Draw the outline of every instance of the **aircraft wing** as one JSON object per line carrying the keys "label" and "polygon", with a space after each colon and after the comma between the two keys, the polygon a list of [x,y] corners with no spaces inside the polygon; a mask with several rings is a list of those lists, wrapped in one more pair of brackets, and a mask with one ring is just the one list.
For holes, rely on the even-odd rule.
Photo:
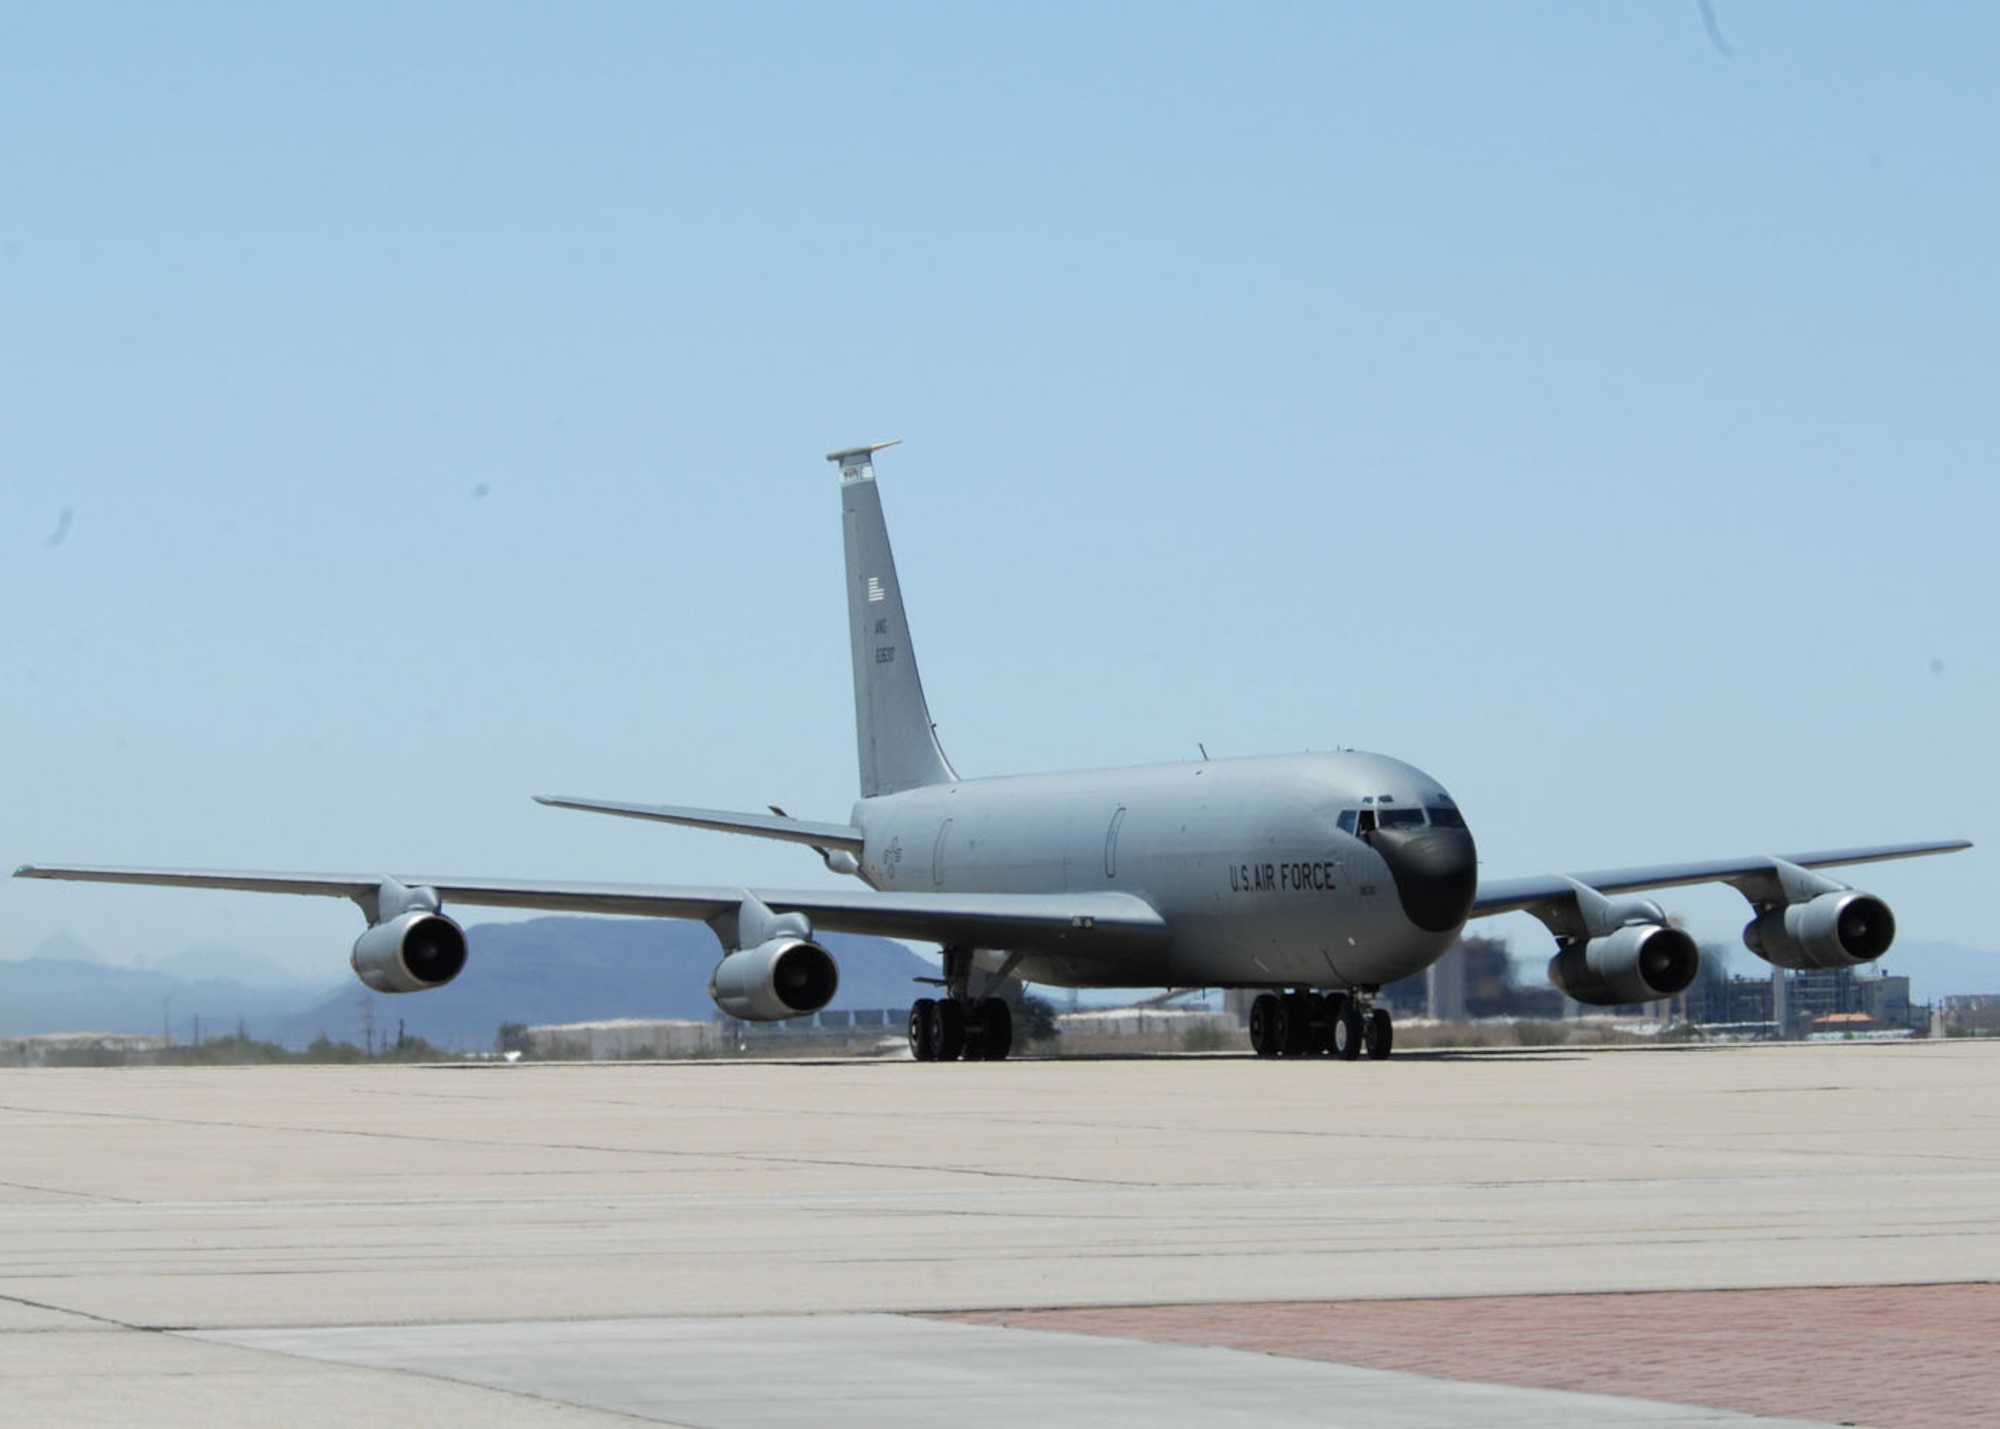
{"label": "aircraft wing", "polygon": [[[902,938],[945,945],[1031,950],[1060,949],[1071,957],[1110,957],[1167,942],[1167,925],[1157,910],[1141,898],[1124,893],[1010,894],[883,892],[872,890],[763,890],[395,875],[393,883],[434,890],[443,902],[468,905],[708,921],[734,912],[751,896],[776,913],[804,913],[816,930]],[[384,875],[314,874],[48,864],[21,866],[15,877],[275,893],[367,900],[385,884]]]}
{"label": "aircraft wing", "polygon": [[1780,876],[1780,864],[1812,869],[1895,860],[1958,851],[1972,846],[1967,840],[1946,840],[1832,850],[1778,856],[1760,855],[1579,873],[1572,875],[1545,875],[1481,881],[1470,916],[1476,918],[1517,911],[1532,911],[1576,897],[1576,883],[1609,895],[1705,883],[1722,883],[1741,888],[1768,885]]}

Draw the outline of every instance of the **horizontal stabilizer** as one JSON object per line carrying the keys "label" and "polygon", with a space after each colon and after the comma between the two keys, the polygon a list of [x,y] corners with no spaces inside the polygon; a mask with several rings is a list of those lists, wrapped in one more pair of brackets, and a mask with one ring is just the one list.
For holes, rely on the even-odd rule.
{"label": "horizontal stabilizer", "polygon": [[859,855],[863,847],[862,831],[850,825],[803,821],[784,816],[740,813],[678,806],[659,806],[562,796],[535,796],[538,804],[668,823],[807,845],[821,851],[838,849]]}
{"label": "horizontal stabilizer", "polygon": [[874,453],[901,443],[901,439],[887,440],[827,453],[826,460],[839,463],[843,469],[870,465]]}

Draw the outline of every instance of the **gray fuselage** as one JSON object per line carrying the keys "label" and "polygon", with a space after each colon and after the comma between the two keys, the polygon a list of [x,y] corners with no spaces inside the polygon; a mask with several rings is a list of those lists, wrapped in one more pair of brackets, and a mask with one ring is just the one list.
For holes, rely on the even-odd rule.
{"label": "gray fuselage", "polygon": [[[1420,972],[1448,949],[1464,924],[1476,882],[1476,854],[1452,801],[1437,781],[1406,763],[1370,753],[1335,752],[947,782],[860,800],[851,821],[865,833],[860,875],[878,890],[1037,893],[1113,890],[1139,896],[1157,909],[1172,930],[1167,945],[1114,964],[1064,958],[1059,950],[1026,950],[1016,968],[1027,981],[1069,986],[1235,986],[1374,987]],[[978,961],[992,968],[1001,955],[984,952]]]}

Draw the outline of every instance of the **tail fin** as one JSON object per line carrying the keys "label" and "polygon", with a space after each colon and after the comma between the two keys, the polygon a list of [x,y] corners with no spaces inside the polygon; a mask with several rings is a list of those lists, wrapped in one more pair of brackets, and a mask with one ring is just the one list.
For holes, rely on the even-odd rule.
{"label": "tail fin", "polygon": [[872,465],[872,455],[892,442],[827,454],[840,465],[861,796],[869,797],[957,779],[937,740],[922,688]]}

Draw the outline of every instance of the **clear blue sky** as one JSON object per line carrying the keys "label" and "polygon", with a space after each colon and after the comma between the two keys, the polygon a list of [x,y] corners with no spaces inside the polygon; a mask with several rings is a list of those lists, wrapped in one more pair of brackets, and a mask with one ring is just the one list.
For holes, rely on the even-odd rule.
{"label": "clear blue sky", "polygon": [[[540,809],[527,796],[550,791],[844,817],[855,788],[835,477],[820,454],[856,440],[906,438],[879,466],[935,715],[961,772],[979,774],[1350,745],[1409,758],[1457,792],[1495,875],[1937,836],[1982,839],[1982,851],[1869,874],[1911,938],[1991,946],[2000,668],[1993,589],[2000,334],[2000,12],[1987,7],[1713,2],[1725,55],[1692,0],[1630,5],[13,6],[0,23],[0,851],[26,859],[797,885],[831,878],[795,850]],[[219,941],[336,973],[360,921],[344,903],[12,883],[0,885],[0,956],[23,956],[59,928],[121,961]],[[1671,899],[1705,936],[1734,938],[1741,900],[1702,892]]]}

